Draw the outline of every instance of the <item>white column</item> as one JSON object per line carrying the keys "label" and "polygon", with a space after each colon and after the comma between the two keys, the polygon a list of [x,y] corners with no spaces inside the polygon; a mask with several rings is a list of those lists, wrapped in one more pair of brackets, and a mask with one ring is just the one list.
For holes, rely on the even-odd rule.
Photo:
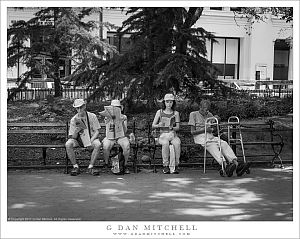
{"label": "white column", "polygon": [[[293,80],[293,39],[291,39],[289,43],[290,46],[289,53],[288,74],[288,80]],[[289,85],[288,88],[293,88],[293,86],[291,85]]]}

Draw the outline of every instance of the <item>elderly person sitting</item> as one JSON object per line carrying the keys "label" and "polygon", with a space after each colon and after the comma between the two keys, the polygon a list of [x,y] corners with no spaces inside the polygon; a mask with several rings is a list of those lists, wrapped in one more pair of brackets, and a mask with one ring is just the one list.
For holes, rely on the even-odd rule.
{"label": "elderly person sitting", "polygon": [[[65,145],[66,145],[66,151],[68,156],[70,160],[73,165],[73,169],[71,171],[71,176],[77,176],[80,172],[78,164],[76,162],[74,148],[79,146],[88,148],[93,149],[89,166],[88,165],[87,173],[95,176],[99,175],[99,171],[95,170],[93,166],[99,154],[101,144],[98,138],[99,134],[100,124],[95,114],[90,112],[86,112],[86,102],[82,99],[76,99],[73,104],[73,107],[76,109],[77,113],[70,121],[69,134],[69,138]],[[85,146],[82,141],[81,136],[84,132],[87,134],[88,145]]]}

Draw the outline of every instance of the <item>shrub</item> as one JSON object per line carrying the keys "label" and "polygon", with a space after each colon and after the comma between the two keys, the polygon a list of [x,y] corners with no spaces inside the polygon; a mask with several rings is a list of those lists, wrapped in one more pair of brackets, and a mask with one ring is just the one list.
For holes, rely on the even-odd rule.
{"label": "shrub", "polygon": [[250,119],[260,117],[266,117],[284,115],[292,111],[293,106],[292,98],[285,98],[281,99],[275,98],[258,98],[254,99],[248,98],[239,98],[237,99],[229,99],[225,102],[221,103],[218,101],[213,101],[211,110],[214,114],[218,114],[222,120],[226,120],[229,117],[234,115],[239,117],[241,119]]}

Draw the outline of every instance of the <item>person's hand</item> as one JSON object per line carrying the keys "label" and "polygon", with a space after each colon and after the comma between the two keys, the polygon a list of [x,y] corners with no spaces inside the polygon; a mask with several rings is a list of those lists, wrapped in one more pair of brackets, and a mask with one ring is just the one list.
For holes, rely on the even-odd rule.
{"label": "person's hand", "polygon": [[161,122],[157,124],[158,129],[159,128],[162,128],[163,126]]}
{"label": "person's hand", "polygon": [[75,123],[76,127],[77,128],[81,130],[81,129],[85,129],[81,126],[83,125],[78,122],[77,122]]}
{"label": "person's hand", "polygon": [[213,128],[211,127],[207,127],[206,130],[207,133],[212,133],[213,132]]}
{"label": "person's hand", "polygon": [[76,125],[75,132],[75,133],[79,134],[83,133],[83,129],[81,127],[77,126]]}

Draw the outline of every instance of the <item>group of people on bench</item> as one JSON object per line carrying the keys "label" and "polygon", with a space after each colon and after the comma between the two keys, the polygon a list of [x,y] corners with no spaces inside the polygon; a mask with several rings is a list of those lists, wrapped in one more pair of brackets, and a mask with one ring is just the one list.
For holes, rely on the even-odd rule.
{"label": "group of people on bench", "polygon": [[[226,141],[220,140],[221,151],[220,153],[218,137],[213,135],[213,127],[207,126],[205,126],[206,119],[213,116],[209,111],[210,107],[210,101],[206,100],[202,100],[199,105],[199,110],[190,113],[188,124],[191,126],[191,133],[196,144],[200,144],[204,147],[206,142],[206,149],[214,158],[220,164],[225,163],[224,167],[226,175],[230,178],[236,170],[237,176],[242,176],[249,168],[249,163],[239,163],[235,154]],[[162,108],[156,112],[152,125],[153,129],[159,129],[158,143],[162,145],[163,174],[179,174],[179,168],[178,168],[181,150],[181,141],[175,132],[179,130],[180,124],[180,117],[179,112],[175,110],[176,104],[175,98],[173,94],[166,94],[162,102]],[[72,106],[77,110],[77,114],[71,119],[69,130],[69,138],[66,144],[66,148],[67,154],[73,166],[71,173],[73,177],[80,173],[79,167],[76,161],[74,148],[83,146],[79,136],[83,132],[83,128],[76,123],[79,118],[85,125],[88,126],[91,144],[87,147],[92,150],[91,160],[87,169],[87,173],[95,176],[99,175],[99,171],[93,167],[95,162],[99,155],[100,151],[101,143],[99,139],[100,124],[96,115],[86,110],[86,102],[82,99],[76,99]],[[123,126],[124,136],[120,137],[112,137],[108,135],[114,122],[111,117],[105,117],[106,135],[102,141],[103,147],[103,152],[105,163],[105,167],[109,168],[109,160],[110,152],[114,144],[118,143],[122,149],[125,160],[125,174],[129,174],[128,161],[130,153],[130,140],[125,136],[127,129],[127,116],[121,113],[122,128]],[[175,167],[170,172],[170,147],[173,147]],[[119,100],[111,100],[111,106],[123,109]],[[205,142],[205,127],[206,127],[207,139],[210,141]],[[227,159],[224,162],[223,158]]]}

